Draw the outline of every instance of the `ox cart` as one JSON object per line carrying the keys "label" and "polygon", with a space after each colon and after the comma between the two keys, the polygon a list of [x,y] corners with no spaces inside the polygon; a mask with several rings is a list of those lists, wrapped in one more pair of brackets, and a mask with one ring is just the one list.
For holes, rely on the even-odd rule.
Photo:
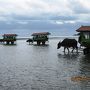
{"label": "ox cart", "polygon": [[46,41],[48,41],[49,38],[47,37],[51,34],[48,32],[37,32],[39,33],[34,33],[32,34],[33,38],[32,39],[28,39],[27,42],[29,42],[30,45],[30,42],[36,42],[38,46],[39,45],[45,45]]}
{"label": "ox cart", "polygon": [[83,50],[84,55],[90,54],[90,26],[81,26],[80,28],[75,31],[80,32],[79,34],[79,38],[78,41],[80,44],[80,45],[85,47]]}
{"label": "ox cart", "polygon": [[6,34],[2,35],[3,37],[1,40],[0,38],[0,42],[3,43],[5,42],[7,44],[12,44],[13,45],[16,40],[16,38],[17,34]]}

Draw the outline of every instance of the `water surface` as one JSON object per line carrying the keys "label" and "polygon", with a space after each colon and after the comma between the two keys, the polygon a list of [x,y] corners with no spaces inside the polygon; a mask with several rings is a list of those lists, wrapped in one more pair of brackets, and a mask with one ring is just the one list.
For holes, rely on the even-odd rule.
{"label": "water surface", "polygon": [[84,56],[82,51],[79,50],[79,53],[76,53],[76,52],[68,54],[66,50],[66,53],[63,52],[63,48],[57,50],[57,43],[58,43],[60,39],[50,39],[46,46],[42,46],[30,45],[24,40],[18,40],[14,46],[10,46],[0,44],[0,90],[90,90],[90,81],[86,80],[87,81],[82,81],[76,82],[71,80],[72,77],[75,76],[84,76],[89,77],[90,75],[90,57],[88,56]]}

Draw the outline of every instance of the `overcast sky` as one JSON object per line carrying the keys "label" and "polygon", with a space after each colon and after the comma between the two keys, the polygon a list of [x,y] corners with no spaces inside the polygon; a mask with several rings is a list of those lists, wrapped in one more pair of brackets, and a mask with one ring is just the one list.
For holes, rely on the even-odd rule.
{"label": "overcast sky", "polygon": [[24,28],[38,29],[42,28],[49,29],[47,28],[56,29],[54,28],[58,29],[61,28],[68,27],[68,29],[74,27],[74,29],[80,26],[81,25],[89,25],[90,23],[90,0],[0,0],[0,28],[6,28],[2,26],[5,25],[7,29],[15,26],[21,25],[20,28],[23,28],[24,25]]}

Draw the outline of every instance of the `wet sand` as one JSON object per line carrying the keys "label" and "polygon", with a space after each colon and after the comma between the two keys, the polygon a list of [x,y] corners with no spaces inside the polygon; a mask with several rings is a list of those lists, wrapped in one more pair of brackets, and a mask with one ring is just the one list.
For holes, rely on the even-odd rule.
{"label": "wet sand", "polygon": [[[12,46],[2,45],[0,43],[0,90],[90,90],[90,79],[82,80],[74,80],[76,76],[77,77],[90,77],[90,55],[88,56],[84,56],[82,51],[80,50],[79,49],[79,53],[73,52],[75,53],[69,53],[68,55],[67,50],[65,54],[63,51],[63,48],[57,50],[57,43],[58,43],[60,39],[50,39],[46,46],[42,46],[30,45],[24,40],[19,40],[15,43],[17,44]],[[74,78],[74,79],[71,78],[75,77]]]}

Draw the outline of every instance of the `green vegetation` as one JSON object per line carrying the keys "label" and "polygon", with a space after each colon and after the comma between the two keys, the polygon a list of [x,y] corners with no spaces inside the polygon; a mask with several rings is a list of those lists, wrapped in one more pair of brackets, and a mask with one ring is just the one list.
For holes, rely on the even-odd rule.
{"label": "green vegetation", "polygon": [[4,35],[3,40],[7,40],[7,41],[11,40],[12,41],[16,41],[16,37],[14,36],[5,36]]}
{"label": "green vegetation", "polygon": [[78,41],[81,45],[86,47],[90,47],[90,39],[86,39],[83,33],[80,33],[79,40]]}
{"label": "green vegetation", "polygon": [[90,47],[90,39],[85,39],[82,41],[82,45],[86,47]]}
{"label": "green vegetation", "polygon": [[44,35],[39,35],[41,36],[38,35],[33,37],[33,41],[48,41],[48,37]]}

